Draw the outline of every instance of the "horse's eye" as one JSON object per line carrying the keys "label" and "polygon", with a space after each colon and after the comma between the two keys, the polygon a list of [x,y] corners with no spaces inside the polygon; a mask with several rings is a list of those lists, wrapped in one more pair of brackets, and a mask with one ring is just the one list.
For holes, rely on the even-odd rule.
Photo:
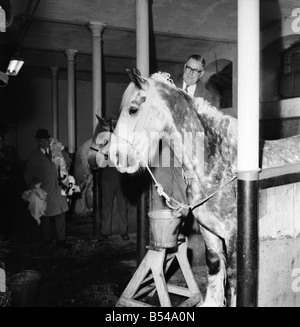
{"label": "horse's eye", "polygon": [[138,108],[136,107],[130,107],[129,112],[130,115],[133,115],[137,113],[138,112]]}

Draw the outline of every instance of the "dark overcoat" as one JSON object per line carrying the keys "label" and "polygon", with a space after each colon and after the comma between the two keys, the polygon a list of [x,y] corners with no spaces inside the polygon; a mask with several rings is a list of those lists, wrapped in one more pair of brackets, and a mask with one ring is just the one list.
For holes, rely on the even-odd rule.
{"label": "dark overcoat", "polygon": [[54,216],[62,213],[68,211],[69,207],[66,196],[61,195],[61,188],[59,184],[58,177],[58,171],[55,164],[48,159],[41,151],[39,147],[31,152],[26,162],[24,177],[28,187],[29,188],[33,187],[36,183],[41,183],[41,187],[47,194],[47,208],[44,216]]}

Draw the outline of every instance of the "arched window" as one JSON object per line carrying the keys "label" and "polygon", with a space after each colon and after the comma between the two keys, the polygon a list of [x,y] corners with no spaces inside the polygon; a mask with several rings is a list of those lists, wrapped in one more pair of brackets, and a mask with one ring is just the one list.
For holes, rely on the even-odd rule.
{"label": "arched window", "polygon": [[216,65],[216,70],[217,72],[215,73],[209,78],[208,85],[213,85],[214,89],[218,90],[220,103],[220,108],[228,108],[232,107],[232,62],[228,60],[223,59],[214,62],[210,65]]}

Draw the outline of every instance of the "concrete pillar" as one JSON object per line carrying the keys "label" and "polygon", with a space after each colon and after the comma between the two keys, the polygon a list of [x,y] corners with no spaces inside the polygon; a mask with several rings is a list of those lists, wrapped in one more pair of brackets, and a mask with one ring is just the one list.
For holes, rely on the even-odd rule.
{"label": "concrete pillar", "polygon": [[76,137],[75,130],[76,132],[75,119],[75,61],[75,57],[78,52],[77,50],[72,49],[68,49],[64,52],[67,56],[68,66],[68,151],[73,160],[73,158],[75,154],[76,148]]}
{"label": "concrete pillar", "polygon": [[258,166],[258,151],[259,129],[259,0],[243,0],[238,3],[238,147],[239,152],[238,161],[238,169],[244,171],[257,170]]}
{"label": "concrete pillar", "polygon": [[[149,77],[149,69],[150,65],[149,60],[149,5],[148,0],[136,0],[136,59],[137,67],[140,71],[142,76]],[[146,248],[149,242],[149,230],[148,213],[151,203],[151,188],[150,188],[142,193],[138,204],[137,217],[137,264],[141,263],[147,251]]]}
{"label": "concrete pillar", "polygon": [[234,116],[237,117],[237,106],[238,93],[237,95],[238,89],[238,67],[237,58],[234,58],[232,61],[232,105]]}
{"label": "concrete pillar", "polygon": [[94,132],[98,122],[96,115],[103,117],[102,106],[102,97],[103,99],[102,90],[102,38],[102,34],[105,24],[98,22],[90,22],[89,27],[92,32],[92,62],[93,84],[93,130]]}
{"label": "concrete pillar", "polygon": [[58,119],[58,75],[59,67],[55,66],[56,67],[50,67],[51,72],[52,76],[52,90],[51,88],[52,94],[52,137],[58,139],[59,137],[58,126],[59,128]]}
{"label": "concrete pillar", "polygon": [[140,71],[142,76],[149,77],[149,65],[150,67],[149,58],[149,7],[148,0],[136,0],[136,47],[137,45],[136,53],[136,57],[137,67]]}
{"label": "concrete pillar", "polygon": [[[102,106],[103,93],[102,82],[102,34],[105,24],[98,22],[90,22],[89,28],[92,32],[92,57],[93,99],[93,114],[92,118],[93,124],[93,132],[95,131],[98,121],[96,114],[101,117],[103,117]],[[102,194],[101,190],[102,180],[102,170],[93,170],[93,235],[95,239],[100,235],[100,231],[102,218],[102,213],[101,209],[102,205]]]}
{"label": "concrete pillar", "polygon": [[238,231],[237,254],[237,306],[242,307],[253,307],[257,306],[258,268],[258,184],[259,162],[259,68],[260,4],[260,0],[244,0],[238,2]]}

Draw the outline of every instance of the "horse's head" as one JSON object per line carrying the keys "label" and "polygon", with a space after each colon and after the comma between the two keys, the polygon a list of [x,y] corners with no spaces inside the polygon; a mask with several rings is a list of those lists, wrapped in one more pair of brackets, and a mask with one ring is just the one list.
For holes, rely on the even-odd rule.
{"label": "horse's head", "polygon": [[124,92],[121,104],[121,111],[112,140],[110,150],[110,157],[116,168],[121,172],[134,173],[151,161],[156,153],[159,139],[163,138],[166,139],[173,134],[180,134],[181,130],[186,128],[189,121],[198,121],[198,125],[202,125],[196,117],[196,112],[191,110],[192,104],[192,99],[185,93],[181,90],[177,88],[165,73],[158,73],[154,74],[149,78],[142,77],[137,69],[127,70],[132,81]]}
{"label": "horse's head", "polygon": [[168,128],[168,124],[172,119],[171,115],[168,118],[168,110],[165,109],[166,105],[162,99],[156,84],[155,80],[141,76],[137,69],[127,70],[132,81],[124,92],[121,103],[120,114],[114,134],[114,137],[111,146],[110,156],[113,163],[120,172],[134,173],[146,162],[148,163],[151,157],[151,152],[156,150],[158,141],[161,136],[160,133]]}
{"label": "horse's head", "polygon": [[112,117],[108,119],[105,119],[96,115],[98,122],[93,135],[92,142],[88,155],[88,160],[90,167],[92,170],[107,166],[109,147],[109,143],[116,124],[117,119],[116,117]]}

